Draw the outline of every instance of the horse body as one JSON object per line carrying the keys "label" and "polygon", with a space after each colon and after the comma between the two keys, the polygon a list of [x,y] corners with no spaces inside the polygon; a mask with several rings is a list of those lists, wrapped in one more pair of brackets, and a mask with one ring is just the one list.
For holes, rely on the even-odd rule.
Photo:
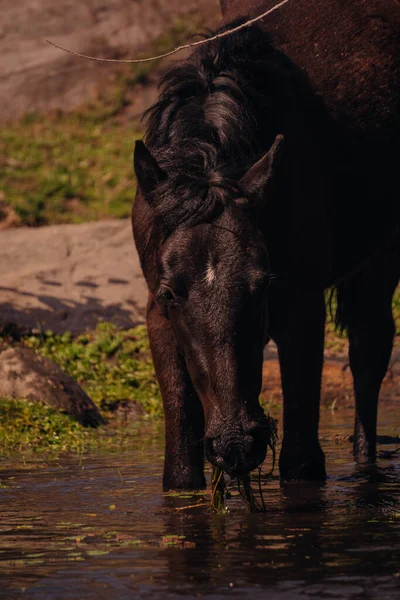
{"label": "horse body", "polygon": [[[354,0],[350,3],[343,0],[293,0],[269,15],[261,22],[271,35],[273,42],[307,73],[315,90],[323,99],[335,121],[343,124],[366,140],[372,140],[374,133],[377,140],[398,138],[400,123],[398,97],[400,82],[400,70],[398,52],[400,40],[400,9],[397,0]],[[229,22],[239,17],[255,17],[264,12],[276,3],[269,0],[221,0],[224,21]]]}
{"label": "horse body", "polygon": [[[148,328],[154,362],[163,397],[166,422],[165,488],[203,487],[204,450],[210,461],[235,475],[253,469],[264,459],[267,443],[263,414],[259,404],[263,345],[272,337],[278,345],[284,397],[284,431],[280,461],[282,478],[325,478],[324,458],[318,442],[319,403],[325,316],[325,290],[334,284],[338,290],[338,322],[349,331],[351,368],[354,376],[356,402],[355,453],[374,458],[376,442],[376,414],[379,389],[389,361],[394,332],[390,301],[399,277],[398,202],[391,185],[395,178],[394,155],[399,143],[399,7],[394,2],[392,20],[382,11],[378,19],[372,9],[384,3],[354,2],[349,9],[344,2],[307,2],[300,0],[269,16],[266,25],[274,38],[257,25],[202,46],[165,76],[159,99],[149,114],[147,146],[138,142],[134,161],[139,187],[133,210],[134,237],[149,290]],[[227,23],[238,16],[262,14],[268,7],[267,2],[225,2],[220,3]],[[378,30],[365,31],[364,24],[379,23]],[[390,43],[382,39],[381,28],[388,32]],[[370,9],[366,16],[360,11],[366,4]]]}
{"label": "horse body", "polygon": [[[359,262],[362,252],[366,257],[387,238],[391,226],[397,226],[399,218],[399,205],[395,182],[400,140],[400,7],[397,0],[295,0],[267,16],[263,23],[276,45],[307,73],[314,90],[323,101],[335,126],[338,146],[336,156],[332,155],[332,169],[336,170],[337,189],[334,194],[334,231],[338,232],[335,254],[337,264],[336,275],[347,268],[350,261]],[[256,17],[275,3],[263,0],[220,0],[225,22],[241,16]],[[384,204],[379,211],[373,210],[377,198]]]}

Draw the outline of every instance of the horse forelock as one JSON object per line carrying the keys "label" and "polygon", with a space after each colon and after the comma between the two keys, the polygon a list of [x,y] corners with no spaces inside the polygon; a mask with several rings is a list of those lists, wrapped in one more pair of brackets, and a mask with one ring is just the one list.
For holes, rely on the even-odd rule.
{"label": "horse forelock", "polygon": [[216,150],[209,143],[197,141],[194,147],[193,142],[181,144],[179,148],[172,146],[157,157],[161,166],[168,174],[168,178],[159,184],[155,192],[154,205],[155,215],[163,221],[169,230],[173,230],[178,225],[191,225],[203,221],[207,221],[220,214],[233,198],[241,194],[235,181],[223,173],[223,169],[218,163],[218,156]]}
{"label": "horse forelock", "polygon": [[260,151],[259,128],[254,114],[261,95],[251,80],[251,74],[254,63],[265,59],[266,52],[271,49],[269,38],[258,26],[244,33],[233,35],[214,42],[194,52],[188,59],[169,70],[161,80],[161,92],[157,101],[148,111],[147,143],[168,177],[156,190],[154,201],[156,215],[173,228],[181,224],[191,224],[207,220],[222,211],[240,191],[235,184]]}

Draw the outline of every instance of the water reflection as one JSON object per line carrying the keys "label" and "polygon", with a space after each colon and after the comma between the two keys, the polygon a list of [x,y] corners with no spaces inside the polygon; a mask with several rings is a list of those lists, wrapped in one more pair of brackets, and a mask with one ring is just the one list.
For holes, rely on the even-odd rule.
{"label": "water reflection", "polygon": [[376,466],[356,465],[352,459],[348,442],[337,444],[340,420],[337,413],[331,421],[325,416],[323,433],[330,479],[324,484],[293,483],[282,485],[275,479],[264,483],[264,495],[268,510],[266,514],[249,514],[240,499],[235,497],[230,500],[230,514],[214,515],[208,507],[209,496],[202,494],[162,494],[160,487],[162,467],[162,443],[157,439],[148,447],[140,446],[125,454],[86,457],[82,464],[73,458],[51,465],[34,462],[25,466],[8,464],[2,475],[4,487],[0,489],[0,573],[3,583],[0,596],[7,598],[55,599],[174,598],[178,596],[216,598],[223,596],[288,599],[301,597],[334,598],[394,598],[399,596],[400,456],[394,454],[392,460],[380,460]]}
{"label": "water reflection", "polygon": [[[399,537],[398,505],[399,499],[399,464],[387,466],[356,467],[354,472],[344,478],[333,478],[324,485],[313,485],[302,483],[275,485],[270,491],[267,515],[248,515],[237,509],[227,516],[207,517],[203,514],[169,514],[165,521],[165,529],[170,533],[178,531],[189,543],[188,549],[180,553],[170,552],[168,556],[168,569],[170,589],[176,591],[191,587],[190,581],[196,581],[202,594],[206,594],[217,588],[221,593],[233,588],[248,588],[279,587],[285,581],[286,591],[291,590],[290,582],[304,594],[317,595],[316,582],[330,581],[331,588],[341,582],[338,593],[346,593],[342,582],[356,578],[364,587],[371,576],[393,578],[393,589],[397,588]],[[349,593],[359,593],[359,587],[349,586]]]}

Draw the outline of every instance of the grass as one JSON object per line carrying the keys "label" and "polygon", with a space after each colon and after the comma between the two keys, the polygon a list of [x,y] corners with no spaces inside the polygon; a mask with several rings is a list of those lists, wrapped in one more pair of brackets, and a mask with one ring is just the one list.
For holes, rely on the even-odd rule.
{"label": "grass", "polygon": [[5,157],[0,177],[2,214],[6,217],[12,210],[15,223],[32,226],[59,223],[80,222],[108,217],[125,217],[129,215],[135,192],[135,186],[131,163],[131,156],[135,138],[143,134],[135,128],[122,134],[117,122],[96,123],[78,114],[54,114],[42,119],[31,116],[29,123],[21,122],[10,124],[0,129],[0,153]]}
{"label": "grass", "polygon": [[39,353],[51,359],[78,381],[99,408],[106,414],[111,412],[116,401],[133,400],[142,407],[145,414],[153,417],[162,415],[161,401],[150,354],[146,328],[141,326],[128,330],[121,330],[112,324],[101,323],[95,331],[74,338],[68,333],[59,336],[49,332],[25,338],[24,343]]}
{"label": "grass", "polygon": [[40,452],[44,451],[47,453],[68,451],[77,452],[94,445],[93,432],[83,427],[64,414],[61,414],[49,407],[35,403],[22,400],[12,400],[0,398],[0,454],[24,453],[32,449]]}
{"label": "grass", "polygon": [[144,417],[161,417],[162,405],[151,359],[146,331],[144,326],[121,332],[112,324],[102,324],[93,332],[73,338],[69,333],[58,335],[48,332],[25,337],[22,343],[53,360],[77,380],[94,401],[108,421],[107,425],[96,430],[84,428],[67,415],[58,412],[49,407],[21,400],[0,399],[0,454],[23,453],[31,450],[51,452],[82,451],[94,448],[108,448],[125,444],[145,426],[142,418],[122,423],[113,418],[115,403],[121,401],[133,402],[141,407]]}
{"label": "grass", "polygon": [[[54,112],[44,116],[29,114],[19,121],[3,124],[0,130],[0,165],[0,225],[23,225],[34,226],[58,223],[76,223],[109,217],[120,218],[129,216],[136,188],[132,166],[132,154],[135,139],[143,137],[143,126],[138,120],[122,126],[120,116],[131,101],[132,90],[138,85],[146,84],[151,74],[158,66],[158,61],[126,67],[115,67],[116,79],[114,87],[102,92],[96,100],[69,114]],[[157,38],[145,51],[144,55],[159,54],[177,46],[197,31],[201,31],[203,22],[199,16],[175,20],[169,30]]]}
{"label": "grass", "polygon": [[131,450],[140,441],[141,447],[149,448],[154,438],[162,435],[162,422],[140,419],[129,422],[121,422],[117,419],[111,420],[106,424],[95,429],[83,427],[66,414],[58,412],[50,407],[25,400],[12,400],[0,397],[0,458],[15,456],[19,459],[35,455],[41,458],[55,458],[62,454],[76,454],[80,460],[87,451],[108,452]]}

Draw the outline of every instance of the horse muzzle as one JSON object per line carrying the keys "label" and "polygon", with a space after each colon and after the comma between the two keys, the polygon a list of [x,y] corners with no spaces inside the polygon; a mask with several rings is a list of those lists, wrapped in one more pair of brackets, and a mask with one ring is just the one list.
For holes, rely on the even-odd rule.
{"label": "horse muzzle", "polygon": [[264,461],[266,454],[268,442],[268,437],[265,431],[261,426],[256,424],[244,431],[225,431],[221,434],[205,438],[205,451],[207,460],[216,466],[226,471],[229,476],[234,477],[243,475],[256,468]]}

